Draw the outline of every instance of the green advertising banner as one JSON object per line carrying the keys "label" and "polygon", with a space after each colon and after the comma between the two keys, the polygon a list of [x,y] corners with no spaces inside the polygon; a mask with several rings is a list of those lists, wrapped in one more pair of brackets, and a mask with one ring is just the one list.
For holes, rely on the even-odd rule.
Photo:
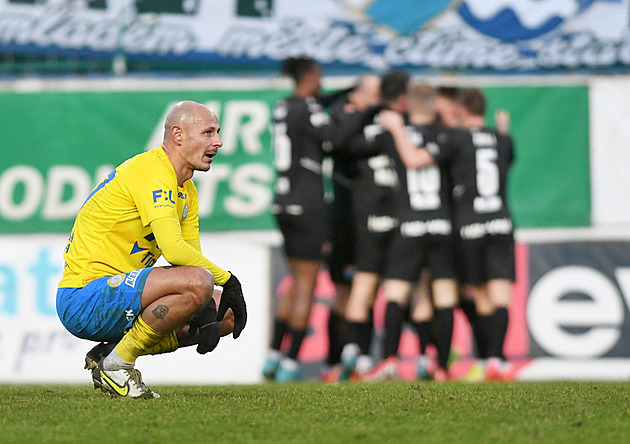
{"label": "green advertising banner", "polygon": [[200,200],[200,228],[205,231],[272,229],[274,223],[268,211],[272,196],[271,191],[274,178],[269,129],[270,111],[275,101],[288,91],[273,90],[257,91],[213,91],[87,92],[0,93],[0,118],[3,122],[3,144],[0,165],[0,233],[69,232],[76,213],[93,187],[117,165],[138,153],[159,146],[162,140],[164,116],[175,102],[186,99],[208,103],[219,117],[224,145],[209,172],[195,174]]}
{"label": "green advertising banner", "polygon": [[529,87],[499,87],[483,88],[488,100],[489,122],[493,122],[494,110],[501,108],[508,110],[511,116],[511,132],[514,138],[516,158],[509,179],[509,196],[512,207],[514,223],[517,228],[568,227],[586,227],[591,225],[590,167],[588,90],[586,86],[535,86]]}
{"label": "green advertising banner", "polygon": [[[118,164],[144,150],[156,147],[161,143],[165,114],[176,101],[187,99],[208,103],[219,116],[224,144],[210,171],[195,176],[200,198],[200,226],[203,231],[264,230],[276,228],[269,213],[274,177],[269,127],[272,106],[277,99],[287,94],[287,90],[234,88],[217,90],[153,91],[0,92],[0,120],[2,124],[2,155],[0,159],[0,234],[21,233],[69,233],[76,213],[93,187]],[[510,196],[517,228],[589,226],[590,220],[588,119],[587,87],[486,87],[490,115],[496,108],[506,108],[511,114],[517,157],[511,176]]]}

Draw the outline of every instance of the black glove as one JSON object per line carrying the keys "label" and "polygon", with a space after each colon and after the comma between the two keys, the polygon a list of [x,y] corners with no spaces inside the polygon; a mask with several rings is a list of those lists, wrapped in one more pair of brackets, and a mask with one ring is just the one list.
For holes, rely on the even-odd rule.
{"label": "black glove", "polygon": [[223,290],[217,316],[217,320],[222,320],[228,308],[231,308],[234,314],[234,325],[233,336],[235,339],[239,337],[247,322],[247,313],[246,304],[243,295],[241,285],[235,275],[231,274],[230,278],[223,284]]}
{"label": "black glove", "polygon": [[204,354],[215,349],[219,342],[221,336],[219,324],[217,320],[217,310],[215,301],[211,298],[210,302],[201,311],[194,315],[191,321],[191,327],[198,327],[200,332],[199,337],[199,341],[196,351],[201,354]]}

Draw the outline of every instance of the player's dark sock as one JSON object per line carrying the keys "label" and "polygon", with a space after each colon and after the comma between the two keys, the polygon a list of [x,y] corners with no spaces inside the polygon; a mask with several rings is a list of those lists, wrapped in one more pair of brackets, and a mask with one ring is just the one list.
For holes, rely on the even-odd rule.
{"label": "player's dark sock", "polygon": [[425,356],[427,346],[430,341],[432,325],[431,321],[423,321],[421,322],[413,322],[414,326],[419,338],[420,346],[420,353]]}
{"label": "player's dark sock", "polygon": [[370,320],[363,323],[361,323],[361,337],[358,343],[360,350],[361,354],[369,356],[372,342],[372,337],[374,329],[373,324],[370,317]]}
{"label": "player's dark sock", "polygon": [[286,322],[275,318],[271,344],[271,348],[275,350],[280,350],[284,337],[288,330],[288,326]]}
{"label": "player's dark sock", "polygon": [[474,301],[464,299],[459,302],[460,307],[466,316],[472,327],[476,322],[477,314]]}
{"label": "player's dark sock", "polygon": [[369,354],[369,351],[371,347],[373,336],[374,338],[374,325],[373,318],[374,314],[373,309],[372,307],[369,312],[368,320],[366,321],[367,323],[367,327],[365,331],[366,337],[366,341],[365,354]]}
{"label": "player's dark sock", "polygon": [[355,322],[348,322],[347,327],[347,333],[345,343],[348,344],[353,344],[351,343],[357,344],[360,342],[362,334],[362,327],[363,323]]}
{"label": "player's dark sock", "polygon": [[361,354],[369,354],[371,343],[371,338],[372,322],[367,321],[365,322],[348,322],[348,332],[347,339],[346,343],[350,344],[353,343],[358,344]]}
{"label": "player's dark sock", "polygon": [[483,315],[477,314],[477,330],[478,354],[481,359],[485,359],[496,355],[496,343],[493,314],[489,315]]}
{"label": "player's dark sock", "polygon": [[329,351],[327,358],[327,364],[331,366],[339,363],[341,358],[341,353],[345,343],[344,339],[346,335],[347,325],[344,317],[334,311],[331,311],[328,323]]}
{"label": "player's dark sock", "polygon": [[434,314],[436,333],[435,343],[438,353],[438,363],[441,368],[447,369],[451,345],[453,329],[453,308],[445,308],[441,309],[436,309]]}
{"label": "player's dark sock", "polygon": [[288,331],[291,337],[291,344],[288,352],[286,356],[291,359],[297,360],[298,355],[303,341],[306,335],[306,329],[299,329],[289,328]]}
{"label": "player's dark sock", "polygon": [[508,324],[508,311],[506,307],[501,307],[496,309],[494,315],[493,313],[495,334],[497,335],[497,343],[496,347],[499,353],[497,356],[503,359],[505,359],[503,352],[505,337],[507,332]]}
{"label": "player's dark sock", "polygon": [[485,358],[480,351],[484,347],[480,342],[477,321],[478,316],[475,305],[474,301],[465,299],[460,301],[459,304],[460,307],[466,316],[471,326],[473,337],[473,341],[477,354],[481,358]]}
{"label": "player's dark sock", "polygon": [[395,302],[391,301],[387,303],[385,317],[385,326],[384,347],[383,352],[385,358],[396,355],[399,347],[401,333],[402,331],[402,326],[405,314],[405,308]]}

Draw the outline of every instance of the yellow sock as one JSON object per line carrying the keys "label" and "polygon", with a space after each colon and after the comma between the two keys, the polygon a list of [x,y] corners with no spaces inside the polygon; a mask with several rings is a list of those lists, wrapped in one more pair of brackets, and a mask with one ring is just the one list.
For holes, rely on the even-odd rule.
{"label": "yellow sock", "polygon": [[122,359],[131,364],[135,363],[137,357],[147,354],[147,350],[149,350],[161,342],[166,335],[160,333],[152,328],[143,320],[141,316],[138,316],[130,329],[116,346],[115,350]]}
{"label": "yellow sock", "polygon": [[174,351],[179,348],[179,344],[178,339],[174,330],[171,333],[163,337],[161,341],[149,349],[145,350],[142,355],[152,354],[151,355],[166,353]]}

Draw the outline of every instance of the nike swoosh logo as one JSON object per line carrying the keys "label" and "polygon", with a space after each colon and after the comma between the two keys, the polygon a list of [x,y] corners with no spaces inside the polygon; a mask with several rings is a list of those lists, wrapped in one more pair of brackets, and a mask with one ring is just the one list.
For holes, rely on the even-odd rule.
{"label": "nike swoosh logo", "polygon": [[102,370],[98,370],[101,376],[119,395],[123,397],[127,396],[127,395],[129,391],[128,383],[124,386],[122,387],[120,386],[108,377],[107,376]]}

